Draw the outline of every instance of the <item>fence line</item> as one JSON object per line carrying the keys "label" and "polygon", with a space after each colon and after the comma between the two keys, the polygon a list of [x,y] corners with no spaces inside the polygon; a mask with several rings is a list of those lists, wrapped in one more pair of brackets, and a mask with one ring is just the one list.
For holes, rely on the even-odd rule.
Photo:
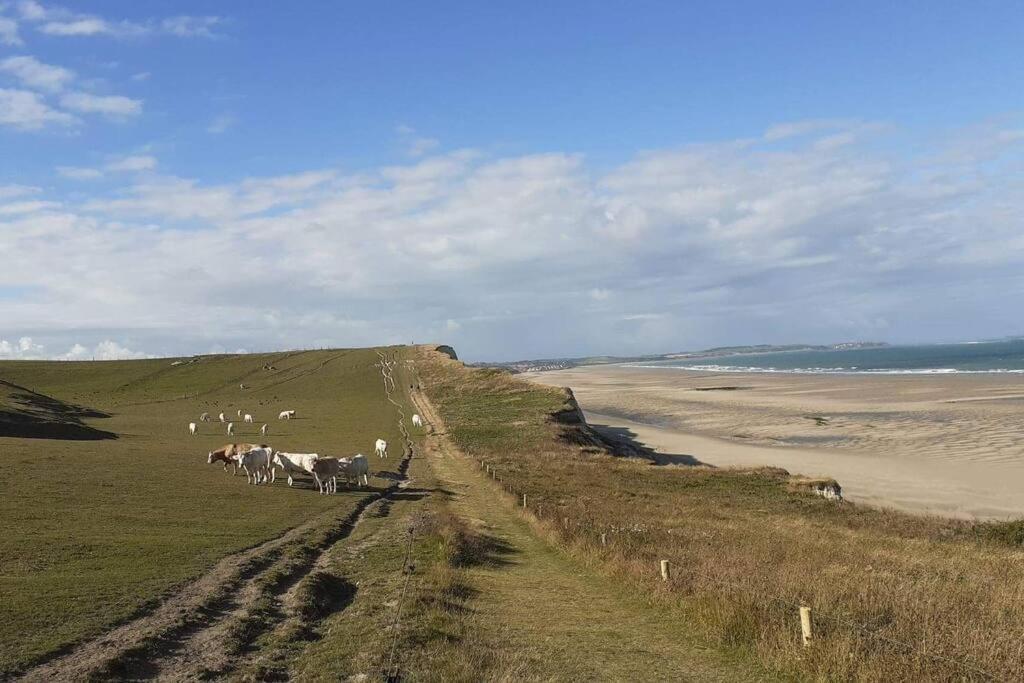
{"label": "fence line", "polygon": [[[922,650],[920,646],[881,634],[865,625],[843,616],[828,614],[816,607],[814,611],[817,619],[828,621],[858,632],[868,637],[900,648],[911,653],[954,666],[960,670],[981,676],[989,680],[999,680],[998,676],[970,661],[951,658],[943,655]],[[752,595],[748,587],[700,572],[690,571],[689,575],[703,579],[710,583],[729,588],[757,601],[759,597],[762,604],[773,603],[798,611],[807,604],[774,594],[764,592],[759,596]],[[511,484],[507,490],[512,494],[514,503],[518,503],[521,497],[523,503],[522,508],[527,511],[531,509],[525,505],[527,492],[517,492]],[[608,531],[599,533],[596,537],[599,546],[607,546],[610,540]],[[666,565],[660,564],[662,580],[670,583]],[[497,468],[487,462],[486,467],[491,473],[492,477],[496,476]],[[537,504],[535,517],[540,520],[544,519],[540,512],[542,506]],[[485,459],[479,458],[481,467],[485,467]],[[539,497],[533,496],[531,502],[537,501]]]}

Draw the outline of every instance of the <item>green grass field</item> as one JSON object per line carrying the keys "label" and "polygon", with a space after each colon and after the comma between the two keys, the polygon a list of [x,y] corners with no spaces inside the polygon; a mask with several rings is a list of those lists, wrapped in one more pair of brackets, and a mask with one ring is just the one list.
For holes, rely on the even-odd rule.
{"label": "green grass field", "polygon": [[[339,456],[372,452],[375,438],[386,438],[395,452],[384,466],[396,469],[401,450],[394,409],[386,400],[374,349],[199,357],[175,365],[171,359],[117,362],[0,362],[0,458],[5,470],[0,482],[0,512],[4,530],[0,543],[0,678],[68,645],[97,634],[132,615],[228,554],[275,536],[334,506],[354,506],[363,493],[321,497],[307,487],[254,487],[206,462],[207,452],[230,441],[265,442],[281,450]],[[256,425],[245,425],[235,417],[236,435],[229,439],[220,423],[201,423],[199,436],[190,437],[186,426],[203,412],[235,414],[238,408],[255,415]],[[281,409],[296,409],[298,419],[286,422],[275,419]],[[260,437],[258,427],[269,422],[269,436]],[[376,472],[382,462],[373,458],[371,468]]]}

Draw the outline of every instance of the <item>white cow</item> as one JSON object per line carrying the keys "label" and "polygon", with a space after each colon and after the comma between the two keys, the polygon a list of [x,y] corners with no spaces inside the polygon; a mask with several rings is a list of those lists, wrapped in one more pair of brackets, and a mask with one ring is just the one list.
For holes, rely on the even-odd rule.
{"label": "white cow", "polygon": [[244,422],[250,424],[254,423],[253,415],[249,414],[245,414],[244,417]]}
{"label": "white cow", "polygon": [[421,418],[418,414],[414,414],[411,419],[413,427],[423,427],[423,422]]}
{"label": "white cow", "polygon": [[362,480],[362,484],[368,485],[368,477],[369,467],[368,460],[365,455],[358,454],[350,458],[341,458],[339,462],[341,463],[341,470],[345,475],[346,481],[350,483],[353,479],[357,485],[361,485],[359,480]]}
{"label": "white cow", "polygon": [[267,434],[268,430],[268,426],[267,424],[263,424],[260,430],[261,434],[261,435],[265,436]]}
{"label": "white cow", "polygon": [[228,424],[227,422],[227,435],[233,435],[234,433],[234,429],[233,422],[229,422]]}
{"label": "white cow", "polygon": [[279,420],[283,419],[288,420],[295,417],[295,410],[286,410],[280,412],[278,418]]}
{"label": "white cow", "polygon": [[387,448],[387,442],[382,439],[377,439],[375,443],[375,452],[380,458],[384,458],[388,457]]}
{"label": "white cow", "polygon": [[205,412],[201,414],[200,418],[200,422],[208,422],[210,419],[209,413]]}
{"label": "white cow", "polygon": [[245,470],[247,477],[247,483],[258,485],[262,483],[269,483],[271,478],[273,450],[267,446],[259,446],[242,453],[238,458],[239,465]]}
{"label": "white cow", "polygon": [[340,461],[336,458],[329,458],[318,458],[313,464],[313,475],[321,494],[329,494],[336,493],[337,487],[337,479],[340,469]]}
{"label": "white cow", "polygon": [[219,415],[219,420],[221,423],[225,423],[226,419],[225,420],[225,415],[222,411]]}
{"label": "white cow", "polygon": [[193,422],[189,423],[189,429],[190,435],[195,436],[197,432],[197,424]]}
{"label": "white cow", "polygon": [[275,452],[273,458],[273,468],[271,483],[276,482],[276,468],[282,468],[288,476],[288,485],[293,486],[293,474],[306,474],[313,475],[314,471],[313,466],[319,458],[319,455],[314,453],[293,453]]}
{"label": "white cow", "polygon": [[242,409],[238,409],[237,412],[237,417],[242,417]]}

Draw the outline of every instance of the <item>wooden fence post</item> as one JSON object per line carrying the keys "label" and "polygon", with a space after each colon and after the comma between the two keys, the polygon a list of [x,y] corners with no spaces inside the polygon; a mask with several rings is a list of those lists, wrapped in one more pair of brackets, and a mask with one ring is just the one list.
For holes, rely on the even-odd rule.
{"label": "wooden fence post", "polygon": [[670,578],[670,565],[668,560],[660,560],[660,569],[662,580],[667,582]]}
{"label": "wooden fence post", "polygon": [[606,533],[602,533],[600,536],[602,546],[606,546],[607,544],[607,537]]}
{"label": "wooden fence post", "polygon": [[799,610],[801,623],[802,637],[802,641],[804,648],[812,645],[813,633],[812,612],[810,607],[804,606],[800,606]]}
{"label": "wooden fence post", "polygon": [[522,506],[524,509],[527,508],[527,495],[525,492],[522,497]]}

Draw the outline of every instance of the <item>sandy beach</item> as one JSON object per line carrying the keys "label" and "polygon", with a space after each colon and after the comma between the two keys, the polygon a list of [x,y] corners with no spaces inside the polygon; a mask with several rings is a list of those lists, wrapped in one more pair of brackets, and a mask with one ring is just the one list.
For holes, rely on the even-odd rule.
{"label": "sandy beach", "polygon": [[592,366],[522,375],[536,382],[572,387],[589,421],[600,428],[621,431],[665,455],[664,462],[690,463],[695,460],[713,466],[775,465],[806,476],[835,476],[851,501],[912,511],[965,518],[1024,517],[1024,376],[1007,374],[895,375],[828,375],[697,372],[677,369]]}

